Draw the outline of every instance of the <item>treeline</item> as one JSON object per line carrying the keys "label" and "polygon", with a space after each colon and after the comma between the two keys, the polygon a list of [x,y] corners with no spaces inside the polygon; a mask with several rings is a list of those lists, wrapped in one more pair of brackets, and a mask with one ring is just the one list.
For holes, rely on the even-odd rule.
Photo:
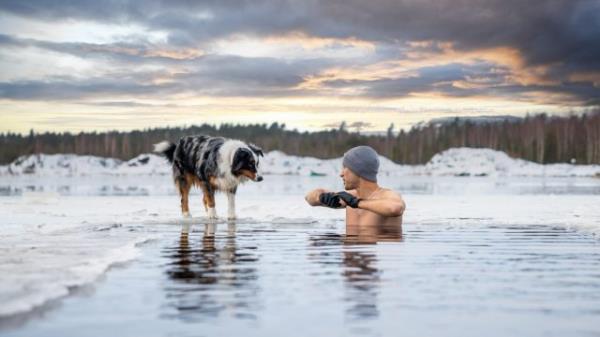
{"label": "treeline", "polygon": [[396,139],[392,157],[399,162],[414,164],[427,162],[433,155],[448,148],[459,147],[484,147],[504,151],[510,156],[524,159],[540,163],[559,163],[600,164],[600,111],[596,110],[587,114],[564,117],[552,117],[542,114],[521,119],[490,123],[474,123],[457,119],[452,122],[438,126],[430,125],[420,128],[414,128],[405,133],[401,132]]}
{"label": "treeline", "polygon": [[382,135],[367,135],[348,131],[344,122],[336,129],[311,133],[286,129],[285,124],[274,123],[270,125],[265,124],[243,125],[223,124],[219,126],[204,124],[199,126],[159,128],[125,132],[52,133],[36,133],[32,130],[28,135],[9,133],[0,134],[0,163],[9,163],[21,155],[36,153],[70,153],[129,159],[141,153],[151,152],[153,144],[165,140],[175,141],[184,135],[205,134],[236,138],[255,143],[268,151],[277,150],[293,155],[327,158],[339,157],[350,147],[365,144],[372,146],[381,154],[399,163],[410,164],[424,164],[437,153],[452,147],[483,147],[505,151],[511,156],[541,163],[574,162],[578,164],[600,164],[600,110],[581,115],[574,115],[566,117],[550,117],[543,114],[519,119],[507,119],[501,122],[477,122],[459,118],[440,124],[427,124],[416,126],[408,131],[395,132],[393,123],[388,129],[387,133]]}

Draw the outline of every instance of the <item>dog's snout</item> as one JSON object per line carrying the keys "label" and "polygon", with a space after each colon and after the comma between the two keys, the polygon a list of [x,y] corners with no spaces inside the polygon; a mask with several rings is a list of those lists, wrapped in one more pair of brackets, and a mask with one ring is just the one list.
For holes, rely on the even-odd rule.
{"label": "dog's snout", "polygon": [[263,177],[261,176],[257,176],[256,179],[257,182],[259,182],[263,180]]}

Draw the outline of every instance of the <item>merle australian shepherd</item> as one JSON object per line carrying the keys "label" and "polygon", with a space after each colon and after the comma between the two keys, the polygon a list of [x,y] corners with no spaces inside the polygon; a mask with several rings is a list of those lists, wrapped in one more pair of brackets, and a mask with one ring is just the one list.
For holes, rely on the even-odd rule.
{"label": "merle australian shepherd", "polygon": [[188,136],[181,138],[176,144],[165,141],[154,145],[154,151],[164,155],[172,164],[173,176],[175,184],[181,197],[181,209],[184,217],[190,217],[188,202],[189,192],[192,186],[201,188],[204,195],[203,201],[209,218],[213,219],[217,217],[215,207],[215,200],[214,195],[216,191],[222,191],[226,193],[228,198],[228,219],[236,219],[235,206],[235,196],[238,185],[244,181],[251,180],[259,182],[263,179],[258,170],[259,166],[259,157],[263,156],[262,149],[252,144],[248,144],[238,140],[206,136]]}

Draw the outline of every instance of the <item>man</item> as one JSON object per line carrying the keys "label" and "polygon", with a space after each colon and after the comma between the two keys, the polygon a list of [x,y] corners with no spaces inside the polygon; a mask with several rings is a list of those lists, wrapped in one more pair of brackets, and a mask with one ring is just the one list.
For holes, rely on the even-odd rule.
{"label": "man", "polygon": [[392,190],[381,187],[377,184],[377,174],[379,167],[378,155],[375,150],[368,146],[359,146],[351,149],[344,154],[343,161],[343,166],[340,176],[343,180],[345,191],[339,192],[333,192],[322,189],[316,189],[309,192],[304,199],[312,206],[323,206],[333,208],[346,208],[346,235],[379,235],[383,232],[401,232],[402,216],[406,206],[401,196]]}

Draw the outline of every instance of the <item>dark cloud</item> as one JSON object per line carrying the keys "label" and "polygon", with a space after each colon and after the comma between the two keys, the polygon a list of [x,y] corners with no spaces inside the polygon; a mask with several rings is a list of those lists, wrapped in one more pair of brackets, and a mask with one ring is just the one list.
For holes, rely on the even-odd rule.
{"label": "dark cloud", "polygon": [[69,42],[52,42],[34,39],[29,39],[19,38],[3,34],[0,34],[0,46],[5,47],[15,47],[19,48],[28,47],[33,47],[71,55],[83,58],[97,57],[98,58],[107,58],[121,62],[136,63],[143,62],[150,63],[154,62],[165,65],[172,64],[181,64],[185,62],[192,62],[204,56],[200,50],[196,50],[196,53],[183,51],[178,49],[155,45],[143,40],[136,42],[120,42],[99,44],[95,43]]}
{"label": "dark cloud", "polygon": [[74,6],[72,1],[13,1],[0,2],[0,10],[24,16],[53,20],[70,18],[111,23],[120,22],[135,22],[152,29],[168,31],[172,43],[195,43],[236,33],[264,35],[278,34],[293,31],[303,31],[317,36],[342,38],[355,37],[371,41],[388,42],[412,40],[429,40],[454,41],[460,48],[471,49],[498,46],[512,46],[518,48],[532,64],[545,64],[559,61],[568,63],[598,65],[600,58],[600,2],[587,0],[526,1],[514,0],[416,0],[409,1],[375,0],[366,2],[361,0],[299,1],[169,1],[78,1]]}
{"label": "dark cloud", "polygon": [[[0,83],[0,97],[18,100],[57,100],[106,95],[130,96],[153,94],[164,95],[182,92],[195,93],[201,95],[234,96],[263,96],[299,95],[303,92],[294,88],[304,81],[304,77],[341,62],[327,59],[285,60],[268,57],[244,57],[228,55],[203,55],[184,59],[166,56],[156,56],[156,52],[162,48],[141,41],[137,43],[115,43],[99,44],[68,42],[54,42],[17,38],[0,34],[0,47],[5,48],[34,47],[88,59],[92,58],[109,59],[114,61],[115,71],[102,76],[83,80],[68,76],[56,76],[42,80],[10,82]],[[154,65],[163,66],[178,65],[181,69],[176,72],[166,70],[138,70],[139,65]],[[152,84],[156,79],[168,84],[156,85]]]}
{"label": "dark cloud", "polygon": [[389,98],[399,98],[407,96],[413,93],[428,92],[444,92],[451,96],[453,92],[457,96],[457,90],[450,85],[452,81],[466,80],[469,73],[475,72],[475,70],[466,68],[460,64],[449,64],[444,66],[428,67],[421,68],[417,74],[406,77],[398,78],[391,78],[371,80],[339,80],[325,81],[324,84],[329,87],[338,88],[345,88],[350,87],[361,88],[365,88],[365,95],[370,97]]}
{"label": "dark cloud", "polygon": [[145,85],[129,81],[112,81],[105,79],[91,79],[81,80],[73,79],[69,81],[30,81],[8,82],[0,82],[0,98],[19,100],[51,100],[80,99],[86,97],[100,97],[108,95],[116,97],[123,96],[154,94],[160,92],[166,93],[174,89],[172,85]]}
{"label": "dark cloud", "polygon": [[507,82],[510,71],[490,64],[482,63],[469,66],[461,64],[449,64],[441,66],[425,67],[421,68],[418,73],[407,77],[378,79],[374,80],[334,80],[322,82],[328,88],[357,88],[362,90],[364,95],[373,98],[403,98],[419,93],[434,93],[450,97],[493,96],[516,100],[531,101],[530,93],[566,94],[571,97],[562,96],[560,102],[550,95],[546,97],[538,97],[535,101],[551,104],[577,105],[594,106],[600,104],[599,88],[590,83],[573,83],[569,82],[553,85],[532,84],[528,85],[515,84]]}
{"label": "dark cloud", "polygon": [[[305,61],[287,62],[273,58],[248,58],[233,56],[224,56],[210,55],[195,64],[187,63],[191,66],[186,71],[175,73],[163,71],[137,71],[107,74],[102,77],[89,78],[83,80],[68,76],[52,77],[44,80],[9,82],[0,83],[0,98],[19,100],[68,100],[89,97],[115,96],[120,97],[154,95],[161,97],[178,93],[219,96],[293,96],[307,94],[303,91],[296,89],[297,85],[303,82],[303,73],[310,73],[323,66],[322,62]],[[154,81],[158,77],[162,81]]]}
{"label": "dark cloud", "polygon": [[[167,46],[200,48],[219,38],[238,33],[260,36],[268,36],[300,31],[317,37],[356,38],[375,42],[379,57],[401,58],[407,41],[428,41],[451,42],[458,51],[469,51],[497,47],[511,47],[519,51],[528,66],[548,66],[547,79],[560,83],[556,85],[507,85],[487,66],[464,67],[456,64],[421,69],[415,77],[382,79],[371,81],[327,81],[326,85],[333,88],[364,87],[366,95],[374,97],[402,97],[414,92],[438,91],[451,96],[464,96],[480,94],[517,95],[540,90],[552,93],[566,93],[578,98],[585,104],[597,104],[600,90],[590,82],[571,83],[570,76],[574,74],[600,72],[600,1],[582,0],[527,1],[517,0],[399,0],[259,1],[77,1],[26,1],[9,0],[0,2],[0,11],[40,20],[57,21],[68,19],[93,21],[110,24],[119,23],[136,23],[152,31],[162,31],[168,35]],[[126,83],[90,80],[89,86],[59,82],[54,90],[43,82],[4,83],[0,85],[1,97],[46,97],[51,93],[63,98],[72,96],[58,92],[61,88],[83,94],[94,89],[110,93],[113,87],[137,93],[174,90],[183,90],[220,95],[279,95],[302,94],[293,89],[307,75],[316,73],[333,62],[319,59],[291,63],[271,58],[231,58],[206,55],[184,60],[152,54],[155,47],[146,41],[118,42],[111,44],[55,43],[0,35],[0,45],[16,48],[33,46],[83,57],[106,57],[128,63],[144,62],[173,63],[186,66],[190,70],[174,76],[179,83],[160,86],[141,85],[134,79]],[[475,75],[488,84],[473,88],[456,88],[451,81],[469,81]],[[32,90],[27,93],[18,93],[17,89]],[[441,48],[437,43],[431,48]]]}

